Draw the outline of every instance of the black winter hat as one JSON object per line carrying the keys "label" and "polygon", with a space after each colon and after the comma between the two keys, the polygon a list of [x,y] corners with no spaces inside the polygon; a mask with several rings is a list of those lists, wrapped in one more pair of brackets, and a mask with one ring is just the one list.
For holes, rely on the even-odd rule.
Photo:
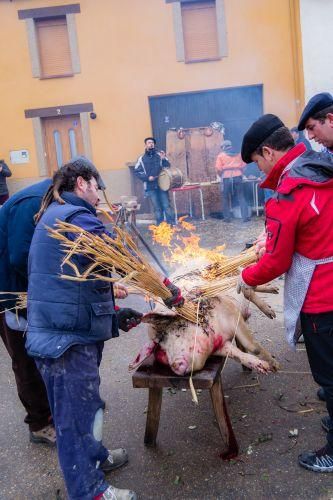
{"label": "black winter hat", "polygon": [[251,156],[258,147],[274,132],[278,129],[285,126],[283,122],[275,115],[271,114],[265,114],[256,121],[252,125],[249,129],[245,134],[243,138],[241,151],[241,155],[244,162],[248,163],[252,163]]}
{"label": "black winter hat", "polygon": [[299,121],[298,128],[299,132],[300,131],[304,130],[307,120],[312,117],[317,113],[323,110],[328,107],[333,105],[333,96],[329,93],[319,93],[312,97],[307,104],[303,112]]}

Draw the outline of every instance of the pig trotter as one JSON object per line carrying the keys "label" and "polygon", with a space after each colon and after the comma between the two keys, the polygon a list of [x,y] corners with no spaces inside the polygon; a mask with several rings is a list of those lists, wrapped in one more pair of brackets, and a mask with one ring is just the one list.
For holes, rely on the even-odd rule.
{"label": "pig trotter", "polygon": [[245,366],[259,373],[265,374],[273,370],[269,363],[266,361],[262,360],[251,354],[242,352],[239,348],[234,345],[228,340],[224,345],[220,352],[223,356],[235,359]]}
{"label": "pig trotter", "polygon": [[265,315],[271,319],[275,319],[276,315],[273,309],[263,300],[259,298],[256,294],[254,289],[245,289],[244,291],[244,295],[247,299],[258,307]]}

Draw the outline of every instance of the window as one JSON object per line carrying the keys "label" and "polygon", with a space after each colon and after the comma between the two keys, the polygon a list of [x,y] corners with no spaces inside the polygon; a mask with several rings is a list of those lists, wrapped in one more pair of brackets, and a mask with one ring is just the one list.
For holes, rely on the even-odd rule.
{"label": "window", "polygon": [[218,34],[217,27],[216,6],[215,1],[204,1],[202,2],[191,2],[181,3],[182,25],[183,30],[185,62],[195,62],[218,59],[219,57]]}
{"label": "window", "polygon": [[67,5],[53,6],[19,10],[18,15],[19,19],[24,20],[26,25],[33,77],[38,78],[49,78],[71,76],[81,71],[76,30],[75,16],[80,12],[80,4],[69,4]]}
{"label": "window", "polygon": [[41,78],[68,76],[73,74],[71,55],[66,16],[60,16],[62,17],[57,17],[42,19],[36,19],[35,22],[40,64]]}

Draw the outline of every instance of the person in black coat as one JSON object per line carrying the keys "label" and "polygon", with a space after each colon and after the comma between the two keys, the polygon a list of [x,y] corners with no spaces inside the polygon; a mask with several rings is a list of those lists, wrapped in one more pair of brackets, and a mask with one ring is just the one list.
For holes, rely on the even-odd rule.
{"label": "person in black coat", "polygon": [[4,204],[8,199],[9,197],[9,193],[7,185],[6,178],[11,176],[12,174],[11,170],[9,168],[2,158],[0,161],[0,206]]}
{"label": "person in black coat", "polygon": [[153,137],[149,137],[144,140],[145,146],[145,153],[139,157],[134,170],[134,173],[144,184],[145,197],[148,197],[152,203],[155,215],[157,225],[163,222],[165,214],[166,221],[170,224],[174,224],[174,214],[170,204],[168,192],[160,189],[158,183],[158,177],[163,168],[169,168],[170,164],[164,151],[157,151],[156,147],[156,141]]}
{"label": "person in black coat", "polygon": [[[7,302],[0,302],[0,335],[11,358],[16,382],[18,395],[27,413],[25,420],[29,427],[31,441],[37,443],[44,443],[50,446],[55,446],[56,437],[44,383],[38,371],[34,361],[26,352],[25,347],[26,311],[21,310],[18,318],[13,311],[3,311],[15,307],[16,300],[13,295],[1,296],[1,299],[7,298]],[[27,265],[30,246],[35,227],[34,218],[40,207],[41,201],[51,182],[48,179],[23,189],[12,196],[0,209],[0,291],[13,292],[27,292]]]}

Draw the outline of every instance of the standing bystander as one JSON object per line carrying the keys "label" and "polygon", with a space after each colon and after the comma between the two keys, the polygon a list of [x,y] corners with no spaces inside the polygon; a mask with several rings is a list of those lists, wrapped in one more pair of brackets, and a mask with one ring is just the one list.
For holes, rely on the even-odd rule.
{"label": "standing bystander", "polygon": [[[29,426],[30,440],[35,443],[44,443],[51,446],[55,445],[56,437],[46,392],[45,386],[33,359],[25,351],[26,310],[21,310],[17,316],[14,312],[4,310],[14,308],[16,301],[12,295],[2,296],[2,301],[6,298],[8,302],[0,302],[0,334],[3,342],[12,360],[12,367],[15,377],[18,396],[26,411],[25,423]],[[0,292],[26,292],[28,281],[28,256],[30,245],[35,227],[34,216],[39,210],[41,201],[51,182],[50,180],[45,180],[16,192],[0,209]]]}
{"label": "standing bystander", "polygon": [[226,223],[231,222],[231,211],[230,209],[234,195],[240,205],[241,215],[244,223],[250,221],[248,214],[248,205],[245,197],[243,181],[242,182],[243,171],[245,164],[242,159],[240,153],[234,153],[232,149],[232,142],[226,139],[221,145],[222,152],[217,157],[215,167],[218,175],[221,176],[221,184],[220,184],[222,200],[222,208],[224,220]]}
{"label": "standing bystander", "polygon": [[0,206],[2,205],[8,200],[9,196],[8,186],[7,185],[6,178],[11,177],[12,173],[11,171],[5,162],[1,158],[0,163]]}
{"label": "standing bystander", "polygon": [[303,131],[299,131],[297,127],[292,127],[290,130],[292,136],[294,140],[296,145],[302,143],[305,145],[307,150],[312,150],[311,144],[307,138],[304,135]]}
{"label": "standing bystander", "polygon": [[153,137],[149,137],[144,140],[145,146],[145,153],[139,157],[134,170],[135,175],[144,183],[144,187],[145,197],[149,198],[151,201],[155,215],[157,226],[163,221],[165,216],[167,223],[174,224],[174,214],[170,204],[169,196],[168,192],[160,189],[158,183],[158,177],[163,168],[169,168],[170,164],[164,151],[158,151],[156,148],[156,141]]}

